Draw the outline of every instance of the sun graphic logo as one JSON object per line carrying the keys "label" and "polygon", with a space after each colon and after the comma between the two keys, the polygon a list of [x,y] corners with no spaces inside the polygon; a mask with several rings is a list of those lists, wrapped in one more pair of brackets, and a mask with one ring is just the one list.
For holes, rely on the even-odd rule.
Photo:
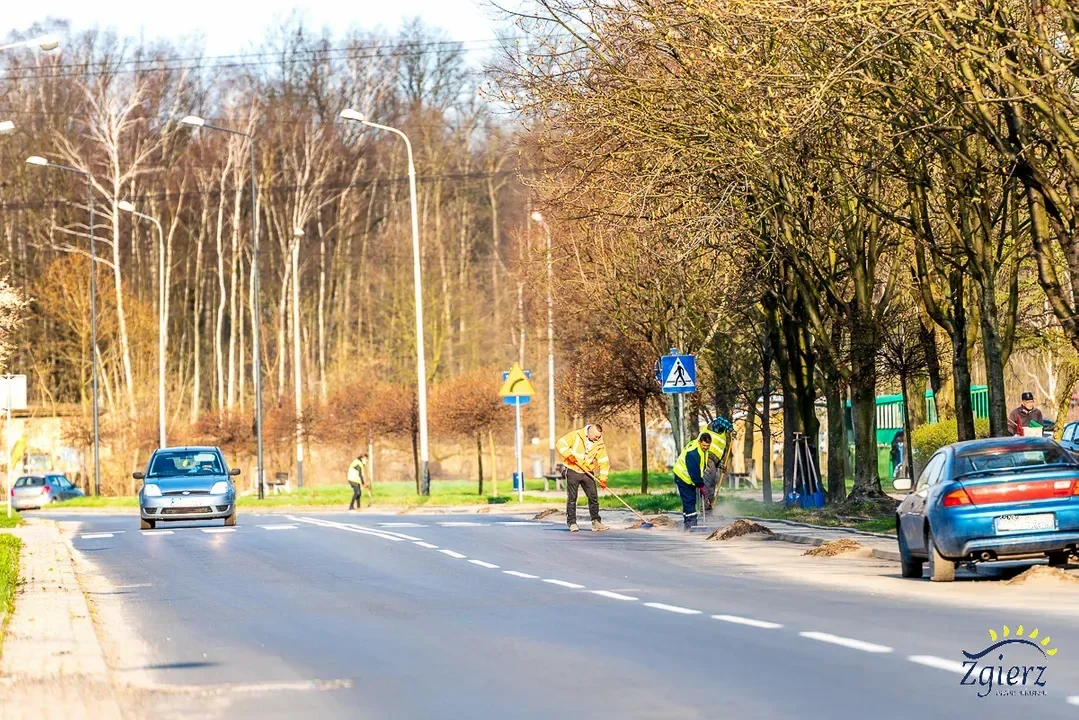
{"label": "sun graphic logo", "polygon": [[1057,654],[1057,648],[1050,646],[1051,638],[1036,628],[1027,633],[1021,624],[1013,631],[1006,624],[1000,633],[993,629],[989,629],[990,645],[976,654],[963,650],[965,674],[960,685],[978,687],[977,696],[983,698],[995,692],[998,697],[1015,696],[1045,696],[1047,662]]}

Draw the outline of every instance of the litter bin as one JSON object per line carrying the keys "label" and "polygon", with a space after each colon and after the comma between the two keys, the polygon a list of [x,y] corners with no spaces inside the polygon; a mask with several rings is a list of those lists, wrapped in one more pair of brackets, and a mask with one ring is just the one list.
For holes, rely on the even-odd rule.
{"label": "litter bin", "polygon": [[523,478],[521,473],[513,472],[513,491],[518,492],[523,490]]}

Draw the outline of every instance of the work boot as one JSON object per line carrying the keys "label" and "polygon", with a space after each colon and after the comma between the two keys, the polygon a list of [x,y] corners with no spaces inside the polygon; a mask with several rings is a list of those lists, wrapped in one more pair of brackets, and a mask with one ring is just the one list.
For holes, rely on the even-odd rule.
{"label": "work boot", "polygon": [[609,527],[605,525],[599,520],[592,520],[592,532],[599,532],[609,530]]}
{"label": "work boot", "polygon": [[577,524],[578,523],[573,523],[569,525],[569,532],[573,533],[575,532],[579,532],[579,528]]}

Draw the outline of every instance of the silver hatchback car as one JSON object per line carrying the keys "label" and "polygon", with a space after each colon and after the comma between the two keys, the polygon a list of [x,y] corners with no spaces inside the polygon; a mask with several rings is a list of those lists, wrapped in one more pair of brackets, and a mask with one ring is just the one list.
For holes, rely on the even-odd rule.
{"label": "silver hatchback car", "polygon": [[13,509],[20,510],[41,508],[51,503],[83,496],[83,492],[69,481],[65,475],[58,473],[27,474],[18,478],[11,490],[11,504]]}
{"label": "silver hatchback car", "polygon": [[240,475],[238,467],[229,470],[219,447],[181,447],[158,449],[152,454],[145,473],[137,472],[132,475],[144,483],[139,493],[141,529],[153,529],[158,521],[185,521],[223,519],[226,526],[236,525],[235,489],[230,476]]}

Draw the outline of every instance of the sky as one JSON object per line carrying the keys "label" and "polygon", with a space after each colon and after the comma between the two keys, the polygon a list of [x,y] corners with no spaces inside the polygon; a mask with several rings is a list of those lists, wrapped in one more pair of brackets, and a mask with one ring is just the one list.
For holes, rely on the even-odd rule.
{"label": "sky", "polygon": [[0,16],[0,39],[14,31],[23,31],[48,17],[70,20],[75,31],[95,28],[115,30],[124,36],[154,38],[203,37],[208,55],[227,55],[250,50],[267,28],[297,9],[301,11],[308,25],[318,29],[325,25],[339,31],[353,25],[366,29],[382,28],[393,31],[406,19],[420,15],[427,25],[443,28],[454,41],[481,41],[493,38],[500,23],[487,0],[309,0],[305,3],[294,0],[185,0],[149,2],[142,0],[49,0],[41,5],[33,2],[9,2]]}

